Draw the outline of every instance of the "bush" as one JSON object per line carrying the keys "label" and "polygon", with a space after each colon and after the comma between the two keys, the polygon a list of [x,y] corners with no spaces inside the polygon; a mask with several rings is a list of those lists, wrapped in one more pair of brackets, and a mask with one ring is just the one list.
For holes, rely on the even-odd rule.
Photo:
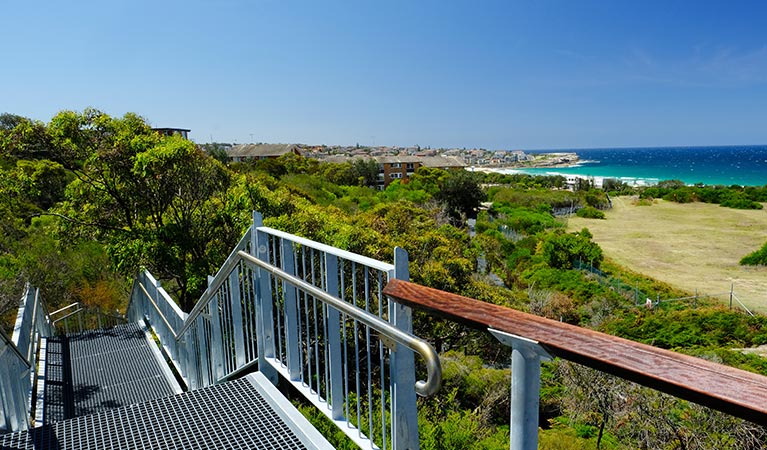
{"label": "bush", "polygon": [[767,242],[760,249],[744,257],[740,261],[740,265],[767,265]]}
{"label": "bush", "polygon": [[695,202],[697,199],[695,190],[693,188],[684,187],[675,189],[662,197],[664,200],[671,201],[679,203],[688,203]]}
{"label": "bush", "polygon": [[605,219],[605,215],[604,212],[593,207],[588,206],[578,210],[575,214],[579,217],[585,218],[600,219]]}
{"label": "bush", "polygon": [[764,208],[762,204],[751,200],[747,198],[742,194],[737,194],[739,195],[734,195],[720,203],[720,206],[732,208],[737,209],[754,209],[756,210]]}
{"label": "bush", "polygon": [[713,307],[669,312],[659,308],[651,311],[638,310],[633,313],[614,318],[604,328],[607,333],[669,349],[723,346],[750,346],[761,345],[767,342],[767,317],[761,316],[753,317],[721,307]]}

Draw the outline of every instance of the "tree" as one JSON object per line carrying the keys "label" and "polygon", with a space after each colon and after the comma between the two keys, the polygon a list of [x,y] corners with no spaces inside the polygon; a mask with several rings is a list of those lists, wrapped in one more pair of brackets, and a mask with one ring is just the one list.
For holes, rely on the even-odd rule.
{"label": "tree", "polygon": [[373,159],[365,159],[359,158],[353,160],[351,169],[353,178],[357,180],[357,184],[361,186],[373,187],[373,188],[377,187],[378,181],[379,167],[377,162]]}
{"label": "tree", "polygon": [[49,137],[46,131],[45,125],[41,122],[32,120],[21,116],[5,113],[0,116],[0,157],[7,160],[13,160],[21,158],[35,159],[40,158],[48,158],[50,146]]}
{"label": "tree", "polygon": [[231,146],[228,144],[218,143],[210,143],[202,144],[201,147],[206,153],[217,160],[223,164],[226,164],[228,161],[228,155],[226,149]]}
{"label": "tree", "polygon": [[473,215],[486,196],[480,185],[478,176],[470,172],[463,170],[458,170],[449,172],[447,177],[440,184],[440,190],[436,198],[440,201],[445,204],[452,218],[457,222],[461,216],[467,217]]}
{"label": "tree", "polygon": [[548,266],[557,269],[571,269],[577,259],[585,262],[589,262],[597,268],[603,257],[602,251],[598,244],[591,241],[592,236],[586,228],[576,233],[566,233],[561,230],[557,230],[551,233],[538,244],[538,252],[542,255],[544,260]]}
{"label": "tree", "polygon": [[213,272],[242,232],[242,226],[225,206],[227,192],[231,184],[231,175],[223,165],[203,152],[193,143],[177,136],[163,136],[155,132],[137,115],[127,114],[122,118],[112,118],[100,111],[89,109],[80,114],[69,111],[62,112],[52,119],[49,129],[56,157],[75,174],[76,178],[67,188],[66,201],[58,211],[67,219],[67,225],[81,236],[90,236],[104,242],[113,261],[122,273],[130,273],[145,265],[161,278],[172,281],[169,287],[185,310],[191,309],[193,302],[206,286],[207,275]]}

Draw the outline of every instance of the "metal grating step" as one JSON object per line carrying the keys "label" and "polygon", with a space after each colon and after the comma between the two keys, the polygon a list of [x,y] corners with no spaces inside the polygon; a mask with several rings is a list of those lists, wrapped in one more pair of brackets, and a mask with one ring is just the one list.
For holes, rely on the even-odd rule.
{"label": "metal grating step", "polygon": [[168,449],[321,449],[332,448],[284,398],[275,400],[269,386],[265,391],[262,374],[251,374],[245,378],[235,381],[126,407],[101,412],[97,414],[73,419],[19,433],[0,435],[0,450],[64,450],[73,449],[90,450],[139,448]]}
{"label": "metal grating step", "polygon": [[59,421],[91,414],[177,393],[180,389],[164,365],[157,357],[140,324],[133,323],[106,329],[49,338],[47,354],[45,396],[43,424],[51,424]]}

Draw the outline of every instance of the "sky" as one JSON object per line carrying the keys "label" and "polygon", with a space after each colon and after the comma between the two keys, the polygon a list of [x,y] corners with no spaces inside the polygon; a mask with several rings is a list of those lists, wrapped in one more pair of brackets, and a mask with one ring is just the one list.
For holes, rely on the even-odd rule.
{"label": "sky", "polygon": [[122,0],[63,2],[19,2],[0,0],[0,110],[47,122],[59,111],[94,107],[115,117],[135,111],[155,127],[189,128],[195,142],[259,142],[340,145],[375,145],[504,149],[563,149],[617,147],[767,144],[767,2],[756,0],[704,1],[644,0],[430,1],[406,0],[364,1],[166,1]]}

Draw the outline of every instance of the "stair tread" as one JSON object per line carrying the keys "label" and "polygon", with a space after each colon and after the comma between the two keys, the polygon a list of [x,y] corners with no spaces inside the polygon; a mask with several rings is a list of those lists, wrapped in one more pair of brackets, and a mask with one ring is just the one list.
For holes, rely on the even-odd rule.
{"label": "stair tread", "polygon": [[195,449],[199,448],[238,449],[254,448],[265,449],[303,449],[307,448],[259,392],[248,377],[238,380],[128,406],[102,411],[91,415],[78,417],[22,432],[0,435],[0,450],[44,450],[136,448],[171,449]]}

